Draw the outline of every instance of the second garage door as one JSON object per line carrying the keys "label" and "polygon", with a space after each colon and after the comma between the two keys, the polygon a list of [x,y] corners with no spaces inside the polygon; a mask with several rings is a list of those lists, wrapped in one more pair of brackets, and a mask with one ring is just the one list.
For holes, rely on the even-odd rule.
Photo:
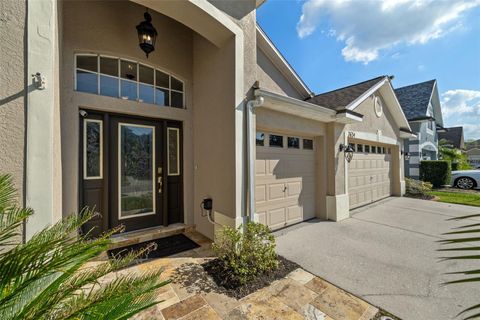
{"label": "second garage door", "polygon": [[356,149],[353,158],[349,164],[348,173],[348,188],[350,209],[355,208],[381,199],[391,195],[391,174],[392,170],[391,155],[391,148],[385,146],[369,144],[350,144]]}
{"label": "second garage door", "polygon": [[260,221],[272,229],[276,229],[315,217],[315,156],[313,140],[292,136],[276,134],[267,134],[261,132],[257,133],[255,198],[257,212]]}

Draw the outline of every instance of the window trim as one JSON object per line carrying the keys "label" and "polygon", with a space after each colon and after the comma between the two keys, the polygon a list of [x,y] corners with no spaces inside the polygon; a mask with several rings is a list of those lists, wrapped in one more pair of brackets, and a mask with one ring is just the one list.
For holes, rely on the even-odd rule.
{"label": "window trim", "polygon": [[[118,175],[118,187],[117,191],[118,199],[118,220],[124,220],[139,217],[141,216],[154,215],[156,214],[156,175],[156,158],[155,151],[156,153],[155,144],[156,144],[155,137],[155,126],[135,124],[136,123],[120,122],[118,124],[118,155],[117,153],[118,169],[117,173]],[[121,150],[121,130],[122,126],[138,127],[145,128],[152,128],[152,193],[152,199],[153,203],[152,207],[152,212],[130,215],[131,216],[122,217],[122,208],[121,187],[122,189],[121,180]]]}
{"label": "window trim", "polygon": [[[85,118],[83,124],[83,180],[92,180],[103,179],[103,120],[97,119],[89,119]],[[100,144],[99,142],[100,148],[100,155],[99,159],[100,163],[100,176],[87,176],[87,136],[86,138],[87,132],[87,122],[99,123],[100,127]]]}
{"label": "window trim", "polygon": [[[170,176],[179,176],[181,175],[180,164],[180,129],[175,127],[167,127],[167,175]],[[176,131],[177,153],[177,172],[173,173],[170,170],[170,141],[169,137],[170,131]]]}
{"label": "window trim", "polygon": [[[74,52],[74,68],[73,72],[74,80],[74,91],[90,94],[94,94],[122,100],[128,100],[141,103],[152,104],[145,102],[140,102],[139,91],[139,84],[145,84],[139,80],[140,65],[154,69],[154,82],[153,86],[154,90],[154,104],[158,107],[169,107],[179,109],[187,109],[186,102],[186,81],[177,75],[162,68],[151,65],[143,62],[121,57],[98,53],[90,53]],[[78,90],[77,75],[77,70],[94,74],[97,76],[97,92],[93,93],[80,91]],[[118,96],[116,97],[108,96],[100,94],[100,76],[105,76],[118,79]],[[118,69],[117,77],[101,73],[100,68],[100,63],[101,57],[113,59],[117,59]],[[133,100],[127,99],[122,99],[121,92],[121,84],[122,80],[130,81],[136,83],[137,93],[137,99]],[[136,80],[125,79],[121,77],[121,60],[137,64],[136,76]],[[97,58],[97,72],[80,68],[77,67],[77,60],[78,56],[88,56]],[[164,90],[168,90],[169,106],[164,106],[157,104],[157,98],[155,88],[159,88]],[[169,76],[169,88],[156,85],[156,70],[157,70]],[[182,108],[171,106],[171,92],[173,91],[182,94]],[[172,77],[182,83],[183,91],[177,90],[171,88],[171,81]]]}

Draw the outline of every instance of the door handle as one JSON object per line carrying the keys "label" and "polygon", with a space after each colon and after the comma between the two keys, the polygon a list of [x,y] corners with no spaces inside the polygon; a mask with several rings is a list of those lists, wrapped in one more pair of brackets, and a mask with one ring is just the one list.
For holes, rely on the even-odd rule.
{"label": "door handle", "polygon": [[158,193],[161,194],[163,189],[163,184],[162,167],[158,167],[158,180],[157,178],[158,186]]}

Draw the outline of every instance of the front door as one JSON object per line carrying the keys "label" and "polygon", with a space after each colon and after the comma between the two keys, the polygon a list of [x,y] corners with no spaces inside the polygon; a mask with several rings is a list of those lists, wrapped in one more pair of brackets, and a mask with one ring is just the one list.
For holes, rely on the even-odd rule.
{"label": "front door", "polygon": [[163,224],[162,218],[163,204],[163,136],[162,123],[144,120],[117,117],[113,117],[110,122],[111,142],[111,170],[110,183],[112,187],[110,192],[111,202],[111,208],[109,213],[111,226],[123,224],[127,231],[157,226]]}
{"label": "front door", "polygon": [[181,155],[181,124],[177,122],[101,113],[91,111],[86,118],[81,118],[81,146],[80,171],[82,179],[80,185],[80,209],[86,206],[95,208],[100,214],[89,222],[84,229],[89,230],[94,228],[92,235],[96,236],[101,232],[119,225],[125,225],[125,231],[130,231],[174,223],[183,222]]}

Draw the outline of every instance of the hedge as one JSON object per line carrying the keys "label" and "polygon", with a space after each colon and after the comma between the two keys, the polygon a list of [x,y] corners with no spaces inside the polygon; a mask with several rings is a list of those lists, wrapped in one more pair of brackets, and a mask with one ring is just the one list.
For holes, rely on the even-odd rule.
{"label": "hedge", "polygon": [[450,184],[451,176],[451,168],[450,161],[444,160],[438,160],[436,161],[421,161],[420,166],[420,180],[428,182],[432,184],[434,188],[437,188]]}

